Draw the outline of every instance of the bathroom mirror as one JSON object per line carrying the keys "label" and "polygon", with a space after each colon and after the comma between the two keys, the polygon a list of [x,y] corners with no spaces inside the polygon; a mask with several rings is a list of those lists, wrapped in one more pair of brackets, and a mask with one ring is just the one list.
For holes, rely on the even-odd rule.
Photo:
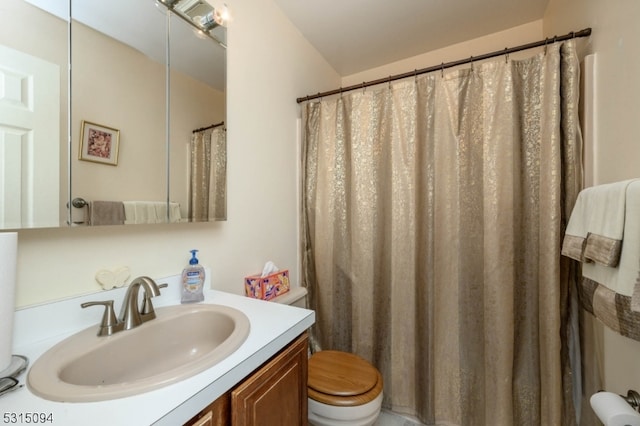
{"label": "bathroom mirror", "polygon": [[[146,1],[114,0],[107,2],[80,0],[72,0],[71,51],[73,68],[71,121],[72,197],[84,199],[89,205],[73,209],[73,222],[77,224],[104,225],[122,223],[139,224],[194,221],[189,209],[191,164],[189,160],[190,145],[194,130],[225,120],[226,48],[204,31],[216,29],[216,38],[225,40],[227,30],[206,18],[213,9],[205,0]],[[103,135],[110,138],[110,150],[104,162],[88,151],[87,144],[91,144],[90,131],[99,138]],[[121,210],[124,203],[124,217],[113,213],[112,208]],[[224,216],[207,215],[207,220],[224,219]]]}
{"label": "bathroom mirror", "polygon": [[[125,222],[123,202],[128,200],[157,202],[160,207],[167,199],[167,130],[166,50],[167,36],[166,11],[150,0],[133,2],[120,0],[106,2],[93,0],[71,0],[71,51],[72,65],[71,88],[71,198],[85,200],[87,204],[76,205],[72,210],[72,220],[75,225],[100,225],[121,224]],[[154,204],[146,213],[145,222],[159,223]],[[166,208],[161,222],[166,222]]]}
{"label": "bathroom mirror", "polygon": [[[226,61],[220,44],[227,42],[224,27],[216,26],[209,30],[212,38],[198,31],[194,31],[191,25],[177,14],[172,14],[169,23],[170,27],[169,56],[171,60],[169,113],[171,126],[170,133],[170,201],[186,207],[187,221],[198,222],[226,219],[226,142],[225,109]],[[193,14],[198,21],[212,9],[207,3],[205,10],[194,9]]]}
{"label": "bathroom mirror", "polygon": [[[193,129],[225,121],[226,28],[215,28],[219,43],[208,36],[197,36],[198,29],[179,18],[164,5],[153,0],[134,1],[123,0],[3,0],[0,18],[0,45],[12,50],[0,51],[0,68],[5,81],[13,81],[17,86],[4,92],[20,94],[21,79],[5,71],[15,69],[15,50],[54,64],[53,71],[41,79],[56,92],[47,98],[48,126],[31,129],[24,124],[0,123],[0,229],[16,229],[48,227],[88,226],[93,215],[94,225],[118,224],[109,211],[111,206],[125,203],[138,215],[124,223],[146,223],[189,222],[190,165],[188,151]],[[206,54],[192,43],[206,43],[209,50]],[[204,1],[182,0],[190,4],[188,11]],[[67,66],[69,53],[73,71],[69,79]],[[190,96],[194,93],[209,93],[203,99]],[[14,166],[22,163],[33,166],[29,169]],[[108,209],[90,211],[93,205]],[[5,107],[6,99],[0,99],[0,108]],[[212,215],[207,220],[225,219]],[[207,55],[207,62],[196,60]],[[43,125],[34,119],[34,127]],[[69,25],[69,9],[73,15]],[[0,110],[1,116],[6,117],[5,110]],[[204,118],[201,111],[210,111]]]}

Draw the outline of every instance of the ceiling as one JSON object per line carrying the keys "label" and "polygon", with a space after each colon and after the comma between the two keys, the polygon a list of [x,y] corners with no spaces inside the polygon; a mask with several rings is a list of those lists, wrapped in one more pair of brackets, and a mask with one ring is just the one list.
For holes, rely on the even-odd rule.
{"label": "ceiling", "polygon": [[548,0],[389,0],[326,0],[322,1],[274,0],[298,29],[340,75],[345,76],[461,42],[500,31],[537,20],[542,19]]}

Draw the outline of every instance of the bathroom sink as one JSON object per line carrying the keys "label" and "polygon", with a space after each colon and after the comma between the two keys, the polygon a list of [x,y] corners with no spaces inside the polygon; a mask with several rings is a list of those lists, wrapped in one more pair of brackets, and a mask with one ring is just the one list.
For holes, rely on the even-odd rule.
{"label": "bathroom sink", "polygon": [[119,332],[107,337],[97,337],[98,326],[90,327],[58,343],[36,360],[29,372],[27,382],[30,389],[34,394],[53,401],[74,402],[100,401],[135,395],[174,383],[204,371],[232,354],[248,337],[250,326],[248,318],[241,311],[225,306],[208,304],[170,306],[156,309],[157,318],[130,330]]}

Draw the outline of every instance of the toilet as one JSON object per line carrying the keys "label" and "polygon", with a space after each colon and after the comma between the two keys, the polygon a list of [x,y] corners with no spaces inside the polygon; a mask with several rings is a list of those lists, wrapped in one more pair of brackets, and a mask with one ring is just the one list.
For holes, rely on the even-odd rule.
{"label": "toilet", "polygon": [[[369,426],[374,424],[380,413],[383,396],[383,381],[380,372],[366,360],[354,354],[340,351],[324,350],[315,353],[309,358],[308,367],[308,417],[310,425],[321,426]],[[271,300],[275,302],[301,307],[306,307],[306,289],[299,287]]]}

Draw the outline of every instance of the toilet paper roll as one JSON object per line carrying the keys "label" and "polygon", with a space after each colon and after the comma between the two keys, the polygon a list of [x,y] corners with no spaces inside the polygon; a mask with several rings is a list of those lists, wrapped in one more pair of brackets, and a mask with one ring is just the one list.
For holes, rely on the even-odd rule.
{"label": "toilet paper roll", "polygon": [[603,422],[605,426],[640,426],[640,414],[631,407],[620,395],[609,392],[598,392],[590,397],[590,403],[592,408],[599,419]]}
{"label": "toilet paper roll", "polygon": [[17,253],[17,232],[8,232],[6,233],[0,233],[0,371],[7,369],[11,363],[12,357],[12,345],[13,323],[15,311],[15,297],[16,275]]}

